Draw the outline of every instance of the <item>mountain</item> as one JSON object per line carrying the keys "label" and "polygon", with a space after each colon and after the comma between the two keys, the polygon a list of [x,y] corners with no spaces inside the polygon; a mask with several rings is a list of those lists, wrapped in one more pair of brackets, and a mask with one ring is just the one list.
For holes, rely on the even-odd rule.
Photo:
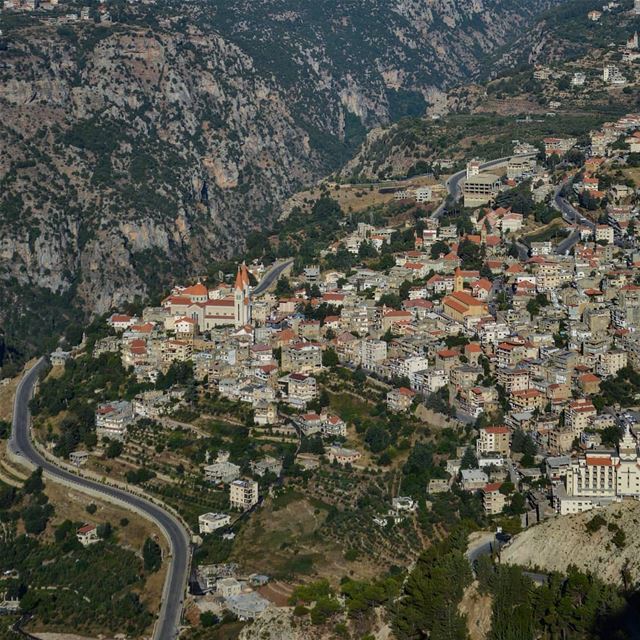
{"label": "mountain", "polygon": [[[443,157],[460,163],[471,154],[491,159],[510,152],[514,139],[535,143],[547,135],[567,134],[581,137],[604,122],[636,110],[640,96],[635,68],[636,62],[623,60],[622,52],[628,39],[640,29],[640,16],[633,12],[633,0],[622,0],[609,11],[603,12],[598,22],[588,19],[588,12],[603,5],[597,0],[573,0],[542,12],[529,30],[519,33],[515,41],[495,51],[476,77],[476,81],[455,87],[442,95],[427,116],[407,117],[392,125],[373,128],[353,158],[344,165],[338,173],[340,180],[357,182],[366,180],[409,177],[433,169]],[[607,85],[602,80],[603,67],[610,64],[619,67],[630,81],[624,88]],[[575,73],[583,74],[589,82],[575,87],[571,81]]]}
{"label": "mountain", "polygon": [[280,205],[292,192],[337,168],[352,155],[368,129],[408,115],[418,115],[447,88],[483,74],[486,62],[534,23],[539,12],[555,3],[548,0],[224,0],[125,4],[117,0],[104,4],[91,3],[91,20],[68,20],[82,8],[66,2],[44,11],[0,15],[0,272],[0,321],[5,337],[0,342],[0,365],[44,347],[72,320],[104,312],[126,300],[159,293],[171,279],[205,274],[210,263],[238,252],[250,230],[266,229],[278,215]]}

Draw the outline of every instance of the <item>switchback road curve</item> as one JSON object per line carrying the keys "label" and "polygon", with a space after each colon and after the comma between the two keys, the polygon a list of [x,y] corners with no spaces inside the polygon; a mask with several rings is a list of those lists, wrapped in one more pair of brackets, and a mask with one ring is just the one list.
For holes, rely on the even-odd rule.
{"label": "switchback road curve", "polygon": [[171,514],[150,501],[121,489],[77,476],[45,459],[35,448],[31,441],[30,426],[29,401],[33,395],[39,374],[46,368],[46,358],[41,358],[31,369],[25,372],[16,390],[11,437],[9,443],[9,448],[13,455],[33,466],[42,468],[46,477],[76,489],[119,504],[146,517],[156,523],[163,532],[170,545],[169,565],[165,582],[160,612],[153,633],[153,640],[172,640],[177,636],[184,602],[188,570],[190,563],[190,543],[188,533],[180,522]]}

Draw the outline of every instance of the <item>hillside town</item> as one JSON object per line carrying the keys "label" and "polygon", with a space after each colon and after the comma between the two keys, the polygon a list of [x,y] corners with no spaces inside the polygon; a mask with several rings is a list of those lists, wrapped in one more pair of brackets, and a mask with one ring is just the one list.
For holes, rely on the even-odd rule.
{"label": "hillside town", "polygon": [[640,0],[482,0],[447,2],[388,0],[327,0],[323,5],[285,0],[158,3],[152,0],[0,0],[1,251],[0,364],[0,639],[365,640],[504,640],[632,638],[640,626],[640,332]]}
{"label": "hillside town", "polygon": [[[297,266],[292,258],[269,264],[243,262],[213,287],[201,281],[176,285],[157,306],[145,308],[139,316],[113,312],[107,319],[111,334],[96,341],[92,356],[115,352],[140,383],[154,383],[178,363],[191,363],[195,380],[207,393],[248,407],[253,433],[268,431],[295,440],[321,439],[327,464],[356,468],[379,464],[354,436],[353,422],[318,399],[341,368],[383,389],[388,413],[403,416],[436,416],[471,430],[469,443],[443,462],[445,472],[423,488],[425,496],[450,491],[453,485],[479,496],[487,518],[514,511],[514,494],[527,499],[518,509],[523,527],[556,515],[575,514],[628,498],[640,499],[637,432],[640,385],[640,342],[635,328],[640,317],[640,256],[635,233],[639,199],[637,182],[629,178],[640,149],[640,114],[631,114],[591,132],[589,148],[578,148],[576,138],[556,137],[542,139],[540,149],[514,141],[514,156],[486,171],[481,160],[470,160],[459,184],[466,221],[448,219],[431,203],[416,203],[431,209],[417,224],[378,226],[363,222],[325,249],[318,263]],[[252,463],[249,475],[222,449],[200,467],[204,482],[227,489],[227,509],[198,514],[199,535],[231,534],[234,519],[258,507],[268,489],[259,482],[267,474],[280,477],[284,461],[268,455]],[[137,421],[169,417],[185,403],[185,390],[177,386],[165,391],[145,390],[132,400],[118,399],[95,407],[95,430],[100,441],[126,444]],[[257,593],[241,591],[236,573],[204,567],[199,568],[205,591],[213,585],[239,615],[250,617],[268,605]],[[415,497],[397,495],[373,523],[382,529],[411,515],[419,507]],[[557,231],[545,237],[520,198],[501,205],[507,195],[525,192],[525,200],[556,211],[546,226]],[[86,465],[90,452],[79,448],[68,457],[75,466]],[[332,257],[348,255],[350,268],[326,268]],[[73,354],[59,350],[50,355],[53,365],[64,365]],[[411,204],[416,195],[405,191],[395,202]],[[390,251],[401,234],[410,241],[402,249]],[[304,465],[318,465],[321,459],[299,455]],[[380,256],[388,257],[387,267],[371,267]]]}

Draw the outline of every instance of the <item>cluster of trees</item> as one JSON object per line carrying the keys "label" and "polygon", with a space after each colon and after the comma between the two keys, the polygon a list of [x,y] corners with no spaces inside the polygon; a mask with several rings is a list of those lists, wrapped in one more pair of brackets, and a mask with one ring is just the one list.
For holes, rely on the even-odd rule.
{"label": "cluster of trees", "polygon": [[531,183],[530,179],[522,182],[517,186],[502,192],[496,197],[496,205],[500,207],[510,208],[514,211],[527,216],[533,212],[534,208],[534,203],[530,189]]}
{"label": "cluster of trees", "polygon": [[593,576],[581,573],[573,566],[569,567],[567,577],[552,573],[546,584],[535,586],[531,578],[526,575],[520,567],[500,565],[495,568],[488,557],[483,557],[478,560],[477,573],[480,592],[493,595],[492,624],[489,640],[533,640],[537,638],[575,638],[580,639],[610,637],[622,637],[619,616],[625,606],[625,600],[613,586],[604,584]]}
{"label": "cluster of trees", "polygon": [[449,392],[447,387],[442,387],[441,389],[428,395],[425,401],[425,406],[435,412],[450,416],[455,416],[455,409],[450,405],[449,398]]}
{"label": "cluster of trees", "polygon": [[142,551],[143,557],[143,563],[145,571],[151,572],[155,572],[160,569],[162,562],[162,554],[161,549],[157,542],[151,538],[147,538],[144,543]]}
{"label": "cluster of trees", "polygon": [[[31,410],[34,416],[49,417],[65,411],[65,417],[59,422],[60,434],[50,433],[49,437],[55,441],[54,454],[67,458],[81,443],[90,449],[97,444],[94,415],[96,403],[124,398],[130,399],[140,392],[154,387],[149,383],[139,383],[131,371],[123,368],[119,354],[105,353],[96,358],[86,355],[68,361],[61,376],[43,381],[39,393],[30,403]],[[159,375],[155,388],[165,390],[175,385],[185,385],[185,399],[193,403],[197,398],[197,391],[193,377],[193,365],[189,362],[175,362],[166,372]],[[111,441],[106,451],[107,458],[116,458],[122,453],[122,444]]]}
{"label": "cluster of trees", "polygon": [[14,502],[20,501],[23,506],[20,512],[20,516],[24,523],[25,531],[30,534],[38,535],[44,531],[49,520],[54,515],[54,508],[49,502],[48,498],[44,492],[44,483],[42,479],[42,468],[37,468],[27,479],[24,483],[22,489],[14,494]]}
{"label": "cluster of trees", "polygon": [[458,249],[458,255],[461,261],[461,265],[463,269],[481,271],[483,268],[486,256],[486,250],[484,246],[480,246],[466,239],[460,242]]}
{"label": "cluster of trees", "polygon": [[616,376],[603,380],[600,387],[600,393],[593,398],[593,403],[599,411],[604,407],[618,404],[623,407],[633,406],[637,404],[636,397],[640,390],[640,373],[634,370],[630,365],[619,370]]}
{"label": "cluster of trees", "polygon": [[372,608],[389,603],[397,596],[403,575],[399,572],[392,572],[387,576],[370,582],[365,580],[358,580],[347,578],[342,578],[340,590],[345,600],[346,607],[349,617],[361,621],[369,617]]}
{"label": "cluster of trees", "polygon": [[[316,625],[322,624],[338,613],[342,611],[342,607],[336,597],[335,592],[327,580],[323,579],[315,582],[299,586],[295,588],[290,599],[291,604],[296,605],[294,611],[295,615],[304,615],[309,614],[312,623]],[[314,607],[310,609],[306,606],[315,603]]]}
{"label": "cluster of trees", "polygon": [[396,450],[408,447],[408,438],[415,428],[411,421],[393,413],[387,413],[385,406],[377,406],[372,412],[370,417],[364,417],[357,415],[351,418],[357,433],[363,434],[366,446],[372,453],[379,454],[378,464],[389,465]]}
{"label": "cluster of trees", "polygon": [[[102,523],[98,528],[98,535],[105,542],[85,548],[77,541],[76,532],[81,523],[67,519],[55,527],[52,543],[40,535],[46,528],[54,512],[46,494],[41,469],[36,469],[25,481],[20,490],[0,483],[0,518],[3,534],[0,538],[0,571],[17,570],[19,578],[4,581],[9,595],[20,598],[21,611],[35,616],[41,625],[58,626],[91,632],[123,632],[133,636],[140,636],[152,621],[152,616],[139,599],[137,593],[144,585],[141,562],[133,551],[121,549],[111,542],[113,529],[110,523]],[[22,519],[25,533],[17,535],[18,519]]]}
{"label": "cluster of trees", "polygon": [[525,467],[531,467],[534,463],[534,458],[537,452],[537,447],[531,435],[527,434],[520,430],[516,430],[513,434],[511,448],[513,452],[523,454],[521,464]]}
{"label": "cluster of trees", "polygon": [[428,482],[434,474],[435,470],[441,471],[438,467],[434,466],[434,446],[430,443],[422,443],[418,442],[413,447],[402,470],[403,475],[402,484],[402,489],[404,494],[415,496],[423,495]]}
{"label": "cluster of trees", "polygon": [[550,304],[546,294],[542,293],[538,293],[535,297],[529,300],[526,307],[531,316],[534,317],[539,315],[542,308],[546,307]]}
{"label": "cluster of trees", "polygon": [[145,467],[140,467],[142,468],[127,471],[125,475],[127,482],[133,484],[141,484],[150,480],[156,477],[155,472]]}
{"label": "cluster of trees", "polygon": [[0,283],[0,295],[4,301],[2,325],[0,329],[0,377],[16,375],[20,370],[21,365],[32,355],[51,351],[56,348],[60,334],[72,323],[76,323],[80,313],[75,297],[75,287],[71,288],[63,294],[54,293],[43,287],[32,286],[24,288],[15,278]]}
{"label": "cluster of trees", "polygon": [[459,612],[458,607],[466,587],[472,581],[472,572],[468,561],[464,555],[467,544],[467,537],[471,529],[467,523],[461,523],[446,539],[433,545],[421,555],[405,583],[403,596],[397,603],[393,619],[393,624],[399,640],[409,640],[417,638],[429,638],[433,640],[464,640],[468,637],[465,617]]}
{"label": "cluster of trees", "polygon": [[[533,640],[537,638],[567,638],[588,639],[606,637],[626,637],[622,631],[626,601],[614,586],[605,584],[593,576],[583,574],[571,565],[565,577],[553,572],[544,584],[534,585],[533,581],[520,567],[494,564],[489,556],[481,556],[476,563],[475,570],[480,593],[492,595],[492,622],[489,640]],[[447,539],[438,543],[423,553],[405,583],[402,597],[397,602],[393,616],[393,624],[399,638],[403,640],[428,637],[434,640],[466,640],[468,636],[466,618],[457,610],[464,591],[473,578],[465,553],[470,527],[468,523],[460,523]]]}

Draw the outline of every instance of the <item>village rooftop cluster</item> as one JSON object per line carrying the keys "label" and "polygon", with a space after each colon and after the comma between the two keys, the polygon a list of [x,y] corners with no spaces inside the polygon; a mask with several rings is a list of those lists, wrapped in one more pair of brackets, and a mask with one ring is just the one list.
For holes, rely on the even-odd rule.
{"label": "village rooftop cluster", "polygon": [[[424,495],[449,491],[454,481],[465,491],[480,492],[487,515],[500,515],[509,504],[508,484],[529,490],[525,525],[551,515],[580,512],[627,497],[640,498],[640,470],[635,432],[640,415],[603,400],[603,386],[640,368],[640,256],[634,230],[638,213],[638,188],[606,177],[640,151],[640,114],[630,114],[593,132],[582,166],[575,167],[562,159],[575,148],[577,140],[560,136],[543,140],[544,152],[536,159],[532,148],[517,141],[514,156],[501,171],[484,172],[481,161],[471,161],[459,188],[473,228],[462,233],[439,209],[413,230],[413,247],[393,253],[393,264],[382,271],[362,264],[348,271],[324,268],[322,259],[345,250],[356,256],[382,253],[399,229],[363,223],[326,248],[319,262],[293,273],[293,258],[270,265],[240,263],[233,278],[211,287],[199,282],[174,287],[158,307],[146,307],[139,318],[116,312],[107,320],[114,334],[97,341],[92,355],[115,351],[140,380],[153,382],[174,363],[191,361],[196,380],[220,396],[252,406],[254,426],[293,437],[320,437],[326,442],[326,463],[359,467],[365,452],[352,436],[351,425],[334,411],[316,405],[323,381],[340,366],[385,385],[387,410],[406,415],[422,405],[475,427],[474,465],[464,464],[465,447],[445,463],[448,478],[431,480]],[[250,478],[223,450],[201,467],[205,481],[228,488],[229,511],[202,514],[198,521],[201,536],[228,531],[237,514],[257,508],[262,498],[258,479],[266,473],[281,474],[283,461],[268,456],[253,464]],[[143,392],[132,401],[120,400],[97,406],[95,420],[98,438],[126,442],[131,425],[140,419],[170,415],[182,401],[181,389]],[[513,208],[494,205],[497,196],[527,181],[535,200],[557,206],[558,198],[575,213],[563,213],[567,233],[559,238],[526,242],[527,216]],[[231,607],[243,592],[239,581],[217,567],[201,576],[205,586],[214,580]],[[374,521],[381,528],[404,518],[418,507],[414,499],[400,495]],[[290,289],[283,296],[264,285],[277,270]],[[612,447],[603,435],[616,427],[623,435]],[[81,450],[70,454],[73,463],[83,465],[90,453]],[[64,364],[71,354],[59,350],[52,354],[53,364]],[[521,455],[522,436],[534,445],[532,455]],[[594,212],[583,206],[585,192],[599,204]],[[465,266],[470,250],[479,260],[479,269]],[[299,457],[310,468],[323,462],[316,456]],[[263,606],[252,594],[248,608]]]}

